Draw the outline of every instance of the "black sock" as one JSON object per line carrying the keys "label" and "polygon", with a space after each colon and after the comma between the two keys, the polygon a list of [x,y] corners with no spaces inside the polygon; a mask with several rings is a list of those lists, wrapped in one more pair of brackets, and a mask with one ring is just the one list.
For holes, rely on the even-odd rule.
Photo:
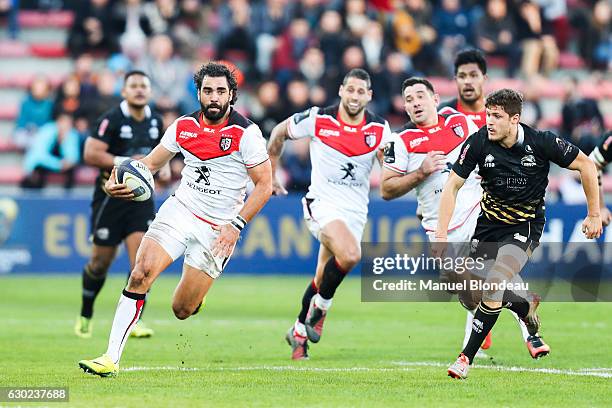
{"label": "black sock", "polygon": [[331,257],[325,266],[322,281],[319,289],[319,293],[322,298],[327,300],[332,299],[334,295],[336,290],[346,275],[348,271],[343,271],[339,266],[337,262],[335,257]]}
{"label": "black sock", "polygon": [[99,277],[93,275],[88,265],[84,267],[82,274],[82,301],[81,316],[88,318],[91,318],[93,314],[93,305],[98,294],[102,288],[106,279],[106,275]]}
{"label": "black sock", "polygon": [[298,316],[298,321],[301,323],[305,323],[305,319],[309,308],[312,297],[318,292],[314,280],[308,285],[303,295],[302,302],[302,307],[300,312]]}
{"label": "black sock", "polygon": [[470,364],[472,364],[474,358],[485,338],[492,328],[497,320],[502,308],[490,308],[481,302],[475,312],[472,325],[472,331],[468,342],[462,353],[469,358]]}
{"label": "black sock", "polygon": [[514,312],[521,318],[526,317],[529,311],[529,302],[524,298],[509,290],[505,290],[503,297],[504,307]]}

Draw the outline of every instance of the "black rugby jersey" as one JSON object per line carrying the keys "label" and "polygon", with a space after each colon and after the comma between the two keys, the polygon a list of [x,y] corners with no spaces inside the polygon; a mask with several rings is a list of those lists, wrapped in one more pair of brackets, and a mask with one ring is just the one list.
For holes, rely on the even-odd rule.
{"label": "black rugby jersey", "polygon": [[453,171],[462,178],[467,178],[475,166],[479,166],[479,174],[482,178],[481,184],[484,190],[481,202],[482,215],[490,221],[506,224],[515,224],[531,221],[544,221],[544,198],[548,180],[549,167],[551,161],[562,167],[568,167],[578,155],[579,149],[574,145],[548,131],[538,131],[521,123],[518,127],[518,141],[510,148],[505,148],[498,143],[489,140],[486,127],[482,128],[465,142],[460,155],[453,167]]}
{"label": "black rugby jersey", "polygon": [[[147,155],[160,141],[162,134],[163,121],[160,115],[153,112],[149,107],[145,107],[145,119],[139,123],[130,116],[127,102],[124,100],[116,107],[108,111],[99,118],[92,134],[89,136],[108,144],[108,152],[113,155],[130,157],[136,155]],[[94,194],[94,199],[99,195],[105,195],[102,188],[110,174],[110,169],[101,169],[98,177],[96,181],[96,188]]]}

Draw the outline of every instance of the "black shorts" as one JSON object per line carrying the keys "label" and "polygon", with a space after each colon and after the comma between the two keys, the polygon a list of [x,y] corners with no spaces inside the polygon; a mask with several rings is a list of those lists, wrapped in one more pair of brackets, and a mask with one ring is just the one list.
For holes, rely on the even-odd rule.
{"label": "black shorts", "polygon": [[472,238],[471,255],[475,257],[484,256],[489,259],[494,259],[497,255],[497,250],[503,246],[508,244],[512,244],[518,246],[530,256],[533,251],[538,247],[543,230],[545,224],[543,220],[537,220],[515,224],[507,224],[493,223],[485,217],[481,215],[478,219],[475,231]]}
{"label": "black shorts", "polygon": [[117,246],[130,234],[136,232],[146,232],[148,228],[155,216],[155,208],[153,200],[148,200],[144,202],[136,202],[128,201],[112,198],[108,196],[104,196],[99,199],[94,200],[91,205],[92,209],[91,224],[91,235],[93,239],[93,243],[100,246]]}

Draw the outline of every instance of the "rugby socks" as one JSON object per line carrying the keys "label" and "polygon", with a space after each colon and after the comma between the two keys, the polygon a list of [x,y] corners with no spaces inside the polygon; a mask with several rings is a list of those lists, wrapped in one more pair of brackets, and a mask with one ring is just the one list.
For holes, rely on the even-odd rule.
{"label": "rugby socks", "polygon": [[103,286],[106,278],[106,274],[100,277],[94,276],[88,264],[83,268],[82,277],[82,301],[81,316],[88,318],[91,318],[93,314],[93,306],[96,298]]}
{"label": "rugby socks", "polygon": [[303,325],[305,321],[312,297],[318,293],[318,291],[314,279],[313,279],[306,289],[303,295],[302,302],[302,307],[300,312],[298,316],[298,322]]}
{"label": "rugby socks", "polygon": [[515,313],[515,312],[511,311],[510,312],[517,322],[521,331],[522,336],[525,343],[530,335],[525,324],[521,318]]}
{"label": "rugby socks", "polygon": [[338,264],[335,257],[331,257],[325,265],[324,270],[322,281],[320,285],[319,292],[319,296],[324,300],[331,300],[334,295],[336,290],[348,272],[343,270]]}
{"label": "rugby socks", "polygon": [[146,294],[131,293],[124,289],[119,301],[114,318],[109,340],[108,348],[106,354],[112,359],[115,364],[118,364],[126,342],[134,326],[139,319]]}
{"label": "rugby socks", "polygon": [[476,311],[471,310],[466,312],[467,316],[466,315],[465,333],[462,347],[465,348],[468,342],[471,335],[473,318],[474,318],[474,312]]}
{"label": "rugby socks", "polygon": [[462,352],[467,357],[472,365],[475,356],[487,335],[494,325],[498,318],[502,308],[491,308],[481,302],[476,310],[473,319],[471,333],[468,343],[464,348]]}
{"label": "rugby socks", "polygon": [[529,311],[529,303],[526,299],[521,297],[515,293],[509,290],[505,290],[503,297],[503,303],[505,308],[507,308],[517,314],[521,318],[525,318]]}

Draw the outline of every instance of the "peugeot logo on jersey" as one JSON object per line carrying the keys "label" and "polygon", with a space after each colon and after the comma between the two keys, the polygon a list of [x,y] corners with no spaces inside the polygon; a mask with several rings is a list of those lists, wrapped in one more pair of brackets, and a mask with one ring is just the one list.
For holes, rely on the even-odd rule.
{"label": "peugeot logo on jersey", "polygon": [[204,181],[205,186],[206,185],[210,185],[209,176],[210,178],[210,171],[208,167],[206,166],[201,166],[200,168],[196,168],[196,172],[198,175],[198,179],[196,179],[196,183],[200,183],[200,181]]}
{"label": "peugeot logo on jersey", "polygon": [[230,149],[232,142],[232,138],[228,137],[222,137],[220,140],[220,145],[219,143],[220,148],[222,151],[226,151]]}
{"label": "peugeot logo on jersey", "polygon": [[375,146],[376,144],[376,135],[374,134],[366,134],[365,137],[365,144],[371,148]]}
{"label": "peugeot logo on jersey", "polygon": [[343,180],[350,176],[351,180],[356,180],[355,173],[355,168],[354,164],[350,163],[345,164],[347,165],[341,166],[341,170],[345,172],[343,177],[342,178]]}

